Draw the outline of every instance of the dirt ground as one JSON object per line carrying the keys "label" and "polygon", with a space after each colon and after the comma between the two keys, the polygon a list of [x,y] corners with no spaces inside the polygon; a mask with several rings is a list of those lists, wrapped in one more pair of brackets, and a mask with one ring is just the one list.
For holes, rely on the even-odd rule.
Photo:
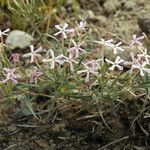
{"label": "dirt ground", "polygon": [[[145,110],[141,113],[142,100],[138,99],[125,102],[125,104],[116,104],[115,113],[109,108],[103,112],[104,121],[97,110],[96,106],[89,103],[86,109],[83,101],[66,101],[65,103],[61,101],[56,103],[53,110],[50,112],[46,112],[40,116],[42,116],[40,121],[35,118],[31,115],[27,115],[26,117],[15,117],[13,116],[18,106],[16,102],[7,108],[0,108],[0,150],[66,150],[150,150],[150,116],[145,115],[150,113],[150,109],[149,104],[146,105]],[[139,0],[141,1],[133,0],[112,0],[116,6],[106,5],[106,1],[100,0],[79,0],[80,7],[78,14],[78,19],[86,19],[89,24],[99,30],[100,37],[107,36],[107,35],[118,38],[126,42],[129,42],[133,34],[141,34],[141,30],[139,27],[137,22],[138,18],[149,14],[150,6],[150,0]],[[67,3],[65,8],[61,10],[66,12],[59,15],[61,19],[65,18],[65,14],[68,14],[71,8],[71,3]],[[7,19],[0,22],[1,26],[10,26]],[[34,105],[39,105],[39,107],[43,107],[43,102],[36,101]],[[67,19],[72,16],[71,15],[67,15]],[[105,119],[108,126],[108,128],[104,122]]]}

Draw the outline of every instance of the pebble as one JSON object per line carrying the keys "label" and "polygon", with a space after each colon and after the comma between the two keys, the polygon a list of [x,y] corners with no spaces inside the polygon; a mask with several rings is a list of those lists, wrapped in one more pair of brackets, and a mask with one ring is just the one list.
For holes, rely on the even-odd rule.
{"label": "pebble", "polygon": [[15,31],[11,31],[7,37],[6,42],[6,46],[12,50],[16,48],[20,48],[23,49],[30,45],[31,45],[31,44],[34,40],[34,38],[32,36],[25,32],[20,30],[13,30]]}
{"label": "pebble", "polygon": [[16,110],[12,115],[12,118],[16,120],[26,117],[33,115],[31,111],[29,109],[25,103],[23,103],[22,105],[21,103],[21,108],[17,109]]}
{"label": "pebble", "polygon": [[17,130],[19,129],[14,125],[13,124],[9,126],[8,125],[7,129],[9,133],[12,133],[16,131]]}

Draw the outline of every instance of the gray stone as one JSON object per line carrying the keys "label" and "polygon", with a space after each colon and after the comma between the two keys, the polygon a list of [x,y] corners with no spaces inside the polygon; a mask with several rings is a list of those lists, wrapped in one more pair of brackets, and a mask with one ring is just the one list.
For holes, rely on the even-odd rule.
{"label": "gray stone", "polygon": [[13,30],[15,31],[11,31],[8,36],[6,40],[6,44],[8,48],[12,49],[19,48],[23,49],[31,44],[34,40],[34,38],[30,35],[27,33],[23,31],[17,30]]}
{"label": "gray stone", "polygon": [[12,118],[16,120],[19,119],[33,115],[31,111],[29,109],[25,103],[22,103],[20,108],[15,110],[16,111],[12,114]]}
{"label": "gray stone", "polygon": [[17,130],[19,129],[16,127],[17,126],[12,124],[8,126],[7,129],[9,133],[12,133],[16,131]]}

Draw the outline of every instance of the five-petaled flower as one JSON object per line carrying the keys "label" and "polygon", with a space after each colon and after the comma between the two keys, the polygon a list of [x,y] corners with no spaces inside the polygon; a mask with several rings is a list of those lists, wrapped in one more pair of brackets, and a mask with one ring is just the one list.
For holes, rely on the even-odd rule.
{"label": "five-petaled flower", "polygon": [[147,63],[149,64],[150,55],[147,53],[147,48],[144,49],[144,51],[141,47],[140,52],[141,50],[141,54],[136,55],[140,58],[144,58]]}
{"label": "five-petaled flower", "polygon": [[143,76],[144,76],[144,72],[146,72],[150,74],[150,68],[149,70],[146,66],[149,64],[145,61],[141,63],[135,59],[136,63],[137,64],[133,64],[132,67],[134,69],[139,69],[140,71],[140,75]]}
{"label": "five-petaled flower", "polygon": [[113,49],[113,53],[116,54],[119,52],[117,51],[124,51],[124,49],[123,49],[119,46],[123,43],[122,42],[118,42],[120,43],[114,44],[111,43],[107,46],[112,49]]}
{"label": "five-petaled flower", "polygon": [[130,45],[131,46],[135,45],[136,46],[142,46],[143,44],[139,41],[142,40],[144,39],[144,36],[137,37],[136,35],[133,35],[133,39],[131,40]]}
{"label": "five-petaled flower", "polygon": [[78,71],[77,73],[79,74],[86,73],[85,82],[89,82],[90,78],[90,74],[92,74],[96,76],[98,76],[99,72],[98,74],[97,68],[95,68],[95,66],[90,67],[85,63],[82,62],[83,65],[85,69],[83,70]]}
{"label": "five-petaled flower", "polygon": [[74,71],[73,63],[77,64],[78,62],[73,59],[73,56],[70,52],[69,57],[64,56],[65,60],[64,61],[69,63],[70,69],[72,71]]}
{"label": "five-petaled flower", "polygon": [[51,55],[51,58],[49,59],[44,59],[41,61],[46,62],[51,62],[51,67],[49,68],[54,69],[55,67],[56,62],[57,63],[61,65],[64,63],[64,55],[62,54],[56,57],[55,58],[54,51],[50,49],[49,51]]}
{"label": "five-petaled flower", "polygon": [[119,57],[121,56],[117,56],[116,60],[113,62],[107,59],[105,59],[107,63],[112,64],[112,66],[108,69],[112,71],[113,70],[117,67],[119,70],[123,70],[123,67],[120,65],[118,65],[124,62],[124,60]]}
{"label": "five-petaled flower", "polygon": [[65,22],[63,27],[58,26],[60,25],[55,25],[55,29],[56,27],[59,31],[58,32],[54,34],[56,36],[60,34],[62,34],[63,38],[66,39],[67,39],[67,34],[65,33],[73,33],[74,31],[74,29],[73,28],[69,29],[66,29],[68,26],[67,22],[66,24]]}
{"label": "five-petaled flower", "polygon": [[75,43],[75,42],[72,38],[71,40],[74,45],[74,46],[68,49],[68,52],[71,52],[72,54],[73,50],[75,54],[75,58],[78,58],[79,56],[79,51],[86,53],[87,52],[80,47],[84,44],[84,41],[79,44]]}
{"label": "five-petaled flower", "polygon": [[0,38],[4,35],[9,35],[6,33],[10,31],[9,27],[8,29],[7,29],[3,31],[0,30]]}
{"label": "five-petaled flower", "polygon": [[1,82],[4,83],[5,83],[10,80],[14,82],[15,83],[17,83],[16,77],[17,78],[15,74],[14,74],[16,70],[16,68],[11,68],[13,69],[7,68],[3,68],[3,69],[5,72],[4,76],[7,77]]}
{"label": "five-petaled flower", "polygon": [[106,47],[111,45],[113,41],[113,39],[108,40],[102,39],[99,40],[101,41],[94,41],[94,42],[104,46]]}
{"label": "five-petaled flower", "polygon": [[33,63],[35,59],[35,57],[41,57],[41,54],[37,54],[42,50],[42,47],[37,48],[39,49],[34,50],[34,46],[32,45],[30,45],[30,48],[31,52],[23,55],[23,57],[31,57],[31,61],[29,62]]}

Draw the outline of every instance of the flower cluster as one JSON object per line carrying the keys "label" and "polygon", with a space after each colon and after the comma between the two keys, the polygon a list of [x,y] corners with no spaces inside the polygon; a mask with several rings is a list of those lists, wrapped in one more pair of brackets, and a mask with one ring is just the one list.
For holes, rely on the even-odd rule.
{"label": "flower cluster", "polygon": [[[93,41],[97,44],[103,46],[115,56],[114,62],[112,58],[99,58],[95,55],[96,59],[90,58],[90,60],[86,59],[87,51],[84,45],[88,43],[85,39],[81,39],[85,36],[82,34],[86,32],[86,22],[81,21],[80,23],[76,23],[76,27],[68,29],[68,24],[65,22],[63,26],[55,25],[55,29],[60,30],[53,35],[57,36],[62,35],[60,38],[66,39],[70,41],[68,47],[61,53],[57,55],[56,51],[51,49],[47,50],[48,58],[43,55],[42,47],[35,49],[34,45],[30,45],[30,52],[22,55],[22,58],[30,57],[30,62],[34,66],[34,62],[38,63],[35,58],[41,58],[42,64],[50,64],[45,66],[49,69],[60,69],[62,67],[68,70],[73,73],[77,76],[82,78],[85,77],[84,81],[89,82],[96,77],[98,78],[101,72],[101,67],[102,63],[100,62],[106,63],[109,65],[108,69],[111,74],[111,71],[116,70],[123,71],[123,65],[127,65],[131,66],[129,72],[132,73],[135,71],[139,71],[140,75],[143,76],[147,73],[149,76],[150,72],[150,56],[147,49],[142,45],[144,44],[140,41],[144,39],[144,36],[138,37],[135,34],[129,45],[131,48],[136,46],[138,54],[130,53],[131,57],[131,61],[123,60],[119,54],[126,50],[121,46],[125,44],[121,41],[116,42],[112,39],[107,40],[102,38],[100,41]],[[3,68],[5,75],[4,73],[5,79],[1,83],[5,83],[11,80],[12,82],[17,83],[17,77],[15,74],[16,69],[13,65],[11,68]],[[44,75],[44,74],[36,68],[30,74],[30,83],[37,83],[37,79]],[[11,55],[10,60],[16,63],[20,61],[20,54],[15,53]],[[2,32],[0,29],[0,36],[7,35],[8,29]]]}
{"label": "flower cluster", "polygon": [[114,54],[117,54],[119,50],[120,51],[124,51],[125,50],[120,47],[122,43],[123,42],[120,42],[116,44],[111,43],[114,41],[111,39],[109,40],[101,39],[101,41],[94,41],[97,43],[104,46],[109,49],[112,49]]}

